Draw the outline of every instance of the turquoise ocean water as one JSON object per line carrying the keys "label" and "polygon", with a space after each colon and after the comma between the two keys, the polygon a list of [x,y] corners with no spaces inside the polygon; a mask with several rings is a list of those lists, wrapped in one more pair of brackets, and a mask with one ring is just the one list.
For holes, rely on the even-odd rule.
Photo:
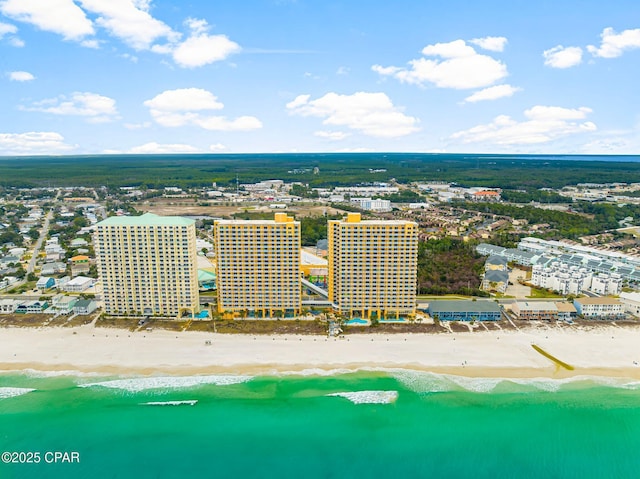
{"label": "turquoise ocean water", "polygon": [[[289,375],[274,377],[203,376],[164,378],[116,378],[1,374],[0,379],[0,452],[40,452],[40,464],[0,463],[0,478],[162,478],[166,477],[261,478],[279,477],[330,478],[424,477],[443,478],[640,478],[640,382],[587,378],[561,381],[473,379],[402,370],[346,373],[331,376]],[[51,463],[54,452],[78,453],[79,463]]]}

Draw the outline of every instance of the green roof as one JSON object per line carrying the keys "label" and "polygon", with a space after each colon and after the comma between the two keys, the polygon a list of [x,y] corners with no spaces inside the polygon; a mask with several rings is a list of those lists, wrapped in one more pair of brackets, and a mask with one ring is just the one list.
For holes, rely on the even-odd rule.
{"label": "green roof", "polygon": [[472,313],[491,312],[500,312],[501,310],[500,306],[493,301],[487,301],[481,300],[477,301],[467,300],[435,300],[429,302],[429,310],[431,314],[436,313],[441,313],[446,312],[453,313],[474,312]]}
{"label": "green roof", "polygon": [[140,216],[112,216],[97,224],[97,226],[187,226],[195,223],[194,220],[178,216],[159,216],[151,213],[147,213]]}

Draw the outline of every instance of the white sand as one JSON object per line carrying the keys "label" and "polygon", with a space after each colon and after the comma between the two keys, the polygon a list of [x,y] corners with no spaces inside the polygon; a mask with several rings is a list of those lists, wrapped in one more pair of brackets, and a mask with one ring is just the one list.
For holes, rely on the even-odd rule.
{"label": "white sand", "polygon": [[[0,370],[18,370],[31,369],[47,371],[64,370],[121,374],[198,374],[213,372],[256,374],[283,371],[354,369],[365,367],[376,368],[405,368],[483,377],[565,377],[579,375],[595,375],[640,378],[640,343],[640,328],[624,328],[605,326],[588,331],[553,328],[529,329],[525,331],[477,331],[472,333],[436,334],[356,334],[340,339],[329,339],[322,336],[267,336],[227,335],[193,332],[180,333],[158,330],[133,333],[126,330],[95,327],[88,325],[75,328],[0,328]],[[557,358],[575,367],[573,371],[565,371],[531,348],[533,342]]]}

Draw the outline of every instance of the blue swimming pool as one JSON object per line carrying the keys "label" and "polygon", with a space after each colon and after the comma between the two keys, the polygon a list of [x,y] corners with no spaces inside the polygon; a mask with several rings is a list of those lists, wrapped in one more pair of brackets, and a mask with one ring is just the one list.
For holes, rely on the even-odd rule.
{"label": "blue swimming pool", "polygon": [[369,324],[368,321],[360,318],[354,318],[346,322],[346,325],[367,325]]}

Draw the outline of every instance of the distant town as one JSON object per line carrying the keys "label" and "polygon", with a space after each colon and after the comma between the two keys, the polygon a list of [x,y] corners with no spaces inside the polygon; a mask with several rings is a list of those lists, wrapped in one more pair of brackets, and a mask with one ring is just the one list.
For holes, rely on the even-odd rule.
{"label": "distant town", "polygon": [[[318,187],[279,179],[245,182],[238,178],[221,186],[214,181],[207,187],[166,186],[158,189],[136,186],[2,188],[0,200],[0,325],[75,325],[90,322],[133,325],[139,328],[170,322],[185,330],[201,322],[247,320],[308,320],[322,323],[330,334],[340,334],[345,327],[404,323],[448,326],[448,321],[465,322],[502,321],[512,324],[523,321],[635,320],[640,314],[640,246],[635,212],[640,206],[640,183],[585,183],[553,189],[521,190],[477,186],[467,187],[450,182],[362,182],[347,186]],[[316,174],[317,167],[300,173]]]}

